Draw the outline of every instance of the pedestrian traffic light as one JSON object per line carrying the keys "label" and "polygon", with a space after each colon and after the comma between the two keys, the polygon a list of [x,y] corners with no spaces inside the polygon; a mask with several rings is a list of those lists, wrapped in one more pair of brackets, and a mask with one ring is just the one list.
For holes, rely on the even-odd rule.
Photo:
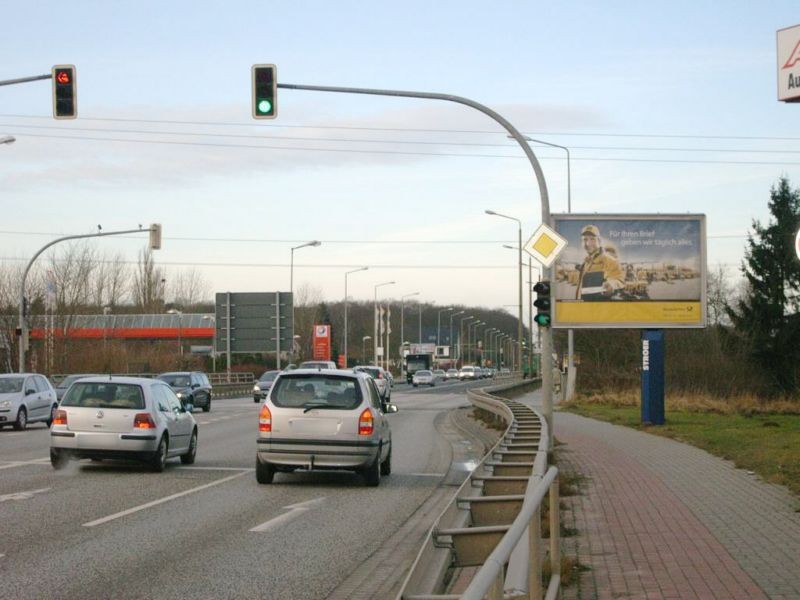
{"label": "pedestrian traffic light", "polygon": [[55,119],[75,119],[77,115],[76,81],[76,70],[74,65],[54,65],[51,70],[53,95],[53,114]]}
{"label": "pedestrian traffic light", "polygon": [[259,64],[252,67],[253,118],[258,119],[274,119],[277,115],[277,73],[276,66],[271,64]]}
{"label": "pedestrian traffic light", "polygon": [[552,318],[551,313],[551,298],[550,300],[551,287],[550,282],[544,281],[540,281],[534,285],[533,290],[537,295],[537,299],[532,303],[538,310],[533,320],[541,327],[545,327],[550,326]]}

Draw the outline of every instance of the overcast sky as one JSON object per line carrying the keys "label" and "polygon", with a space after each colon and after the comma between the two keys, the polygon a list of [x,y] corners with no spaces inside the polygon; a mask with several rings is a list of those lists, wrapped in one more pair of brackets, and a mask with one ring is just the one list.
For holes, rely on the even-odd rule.
{"label": "overcast sky", "polygon": [[[49,80],[0,87],[0,135],[14,135],[17,143],[0,146],[0,259],[25,262],[43,245],[58,236],[163,223],[164,241],[156,259],[170,272],[196,264],[215,291],[288,291],[290,248],[317,238],[323,245],[295,251],[294,285],[312,284],[332,301],[344,297],[344,272],[367,264],[370,270],[349,276],[348,291],[355,299],[372,300],[376,283],[397,282],[379,289],[379,297],[396,297],[418,291],[423,301],[503,307],[517,302],[516,254],[501,246],[517,242],[517,223],[483,213],[487,208],[522,220],[523,242],[542,221],[539,189],[527,159],[496,122],[466,106],[435,101],[280,90],[276,121],[254,121],[250,115],[250,65],[275,62],[281,83],[427,91],[464,96],[491,107],[529,136],[569,147],[573,213],[706,213],[709,268],[724,264],[735,277],[752,219],[767,220],[769,189],[782,174],[800,187],[800,106],[777,102],[775,31],[800,23],[796,0],[765,2],[578,3],[441,1],[339,2],[14,2],[4,6],[0,54],[0,81],[43,74],[57,63],[77,66],[79,119],[54,121]],[[567,212],[567,165],[564,150],[533,146],[543,168],[553,212]],[[134,261],[147,236],[102,239],[97,245]]]}

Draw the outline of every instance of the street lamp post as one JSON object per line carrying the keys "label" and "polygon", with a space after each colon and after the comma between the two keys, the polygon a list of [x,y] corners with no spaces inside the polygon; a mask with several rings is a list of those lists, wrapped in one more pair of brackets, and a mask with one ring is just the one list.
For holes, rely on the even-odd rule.
{"label": "street lamp post", "polygon": [[379,338],[378,325],[377,289],[380,287],[395,284],[395,280],[374,285],[374,334],[373,339],[374,355],[373,353],[374,360],[374,364],[378,365],[377,352],[377,347]]}
{"label": "street lamp post", "polygon": [[55,244],[63,241],[125,234],[150,232],[150,249],[161,249],[161,224],[153,224],[145,230],[141,226],[137,229],[126,230],[88,234],[65,236],[54,240],[45,245],[37,251],[28,263],[23,273],[20,287],[19,308],[19,329],[20,333],[19,346],[19,373],[25,372],[25,342],[27,335],[25,297],[26,279],[36,259],[47,249]]}
{"label": "street lamp post", "polygon": [[455,346],[453,342],[453,318],[459,315],[464,313],[463,309],[462,311],[456,312],[450,315],[449,338],[449,352],[451,361],[455,359]]}
{"label": "street lamp post", "polygon": [[346,272],[344,280],[345,282],[344,307],[344,368],[348,368],[348,298],[347,279],[350,274],[362,271],[368,270],[367,266],[366,266]]}
{"label": "street lamp post", "polygon": [[483,344],[483,348],[482,355],[484,366],[486,365],[486,357],[490,356],[489,347],[491,342],[491,338],[493,334],[496,330],[496,328],[488,328],[484,330]]}
{"label": "street lamp post", "polygon": [[504,218],[518,222],[518,276],[519,282],[518,289],[519,297],[518,342],[520,344],[519,353],[521,358],[521,341],[523,337],[523,311],[522,288],[522,221],[516,218],[489,210],[485,210],[486,214],[503,218]]}
{"label": "street lamp post", "polygon": [[[471,363],[475,363],[475,348],[477,336],[477,330],[478,326],[485,324],[483,321],[476,321],[476,322],[468,324],[467,329],[467,350],[469,358]],[[475,327],[474,333],[470,335],[470,328]]]}
{"label": "street lamp post", "polygon": [[178,316],[178,332],[179,354],[179,359],[181,368],[183,364],[183,357],[182,334],[182,311],[178,309],[168,309],[167,314]]}
{"label": "street lamp post", "polygon": [[455,309],[453,307],[449,307],[444,309],[439,310],[437,316],[437,347],[440,346],[440,338],[441,320],[441,316],[442,312],[451,311]]}
{"label": "street lamp post", "polygon": [[[529,368],[530,376],[533,377],[533,342],[532,313],[533,309],[532,290],[533,285],[532,276],[532,256],[526,249],[525,251],[528,256],[528,273],[529,277],[528,284],[529,300],[528,304],[529,318],[529,348],[528,352],[529,356]],[[504,248],[516,250],[515,246],[503,245]],[[541,271],[537,266],[537,271],[539,274],[539,280],[541,280]]]}
{"label": "street lamp post", "polygon": [[463,367],[463,354],[464,350],[463,337],[463,326],[465,321],[469,321],[474,319],[477,317],[470,316],[466,316],[459,319],[459,334],[458,353],[458,357],[461,361]]}
{"label": "street lamp post", "polygon": [[365,346],[366,340],[372,339],[372,336],[367,335],[362,337],[362,360],[366,365],[366,348]]}
{"label": "street lamp post", "polygon": [[[293,293],[293,256],[296,249],[307,247],[316,247],[320,246],[322,242],[315,240],[308,242],[291,248],[290,257],[290,292],[292,299],[292,339],[294,339],[295,313],[294,306],[295,308],[295,303]],[[277,331],[277,337],[280,338],[280,323],[276,323]],[[279,369],[280,367],[280,356],[276,356],[276,363]],[[291,363],[291,356],[289,360]],[[294,350],[292,347],[292,353]]]}
{"label": "street lamp post", "polygon": [[0,137],[0,144],[10,144],[15,142],[16,138],[13,136],[8,135],[6,136]]}

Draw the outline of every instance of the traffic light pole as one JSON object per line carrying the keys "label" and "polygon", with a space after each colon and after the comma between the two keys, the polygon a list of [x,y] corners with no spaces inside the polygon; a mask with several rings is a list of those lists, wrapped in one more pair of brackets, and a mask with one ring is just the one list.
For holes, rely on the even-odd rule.
{"label": "traffic light pole", "polygon": [[[35,261],[45,250],[58,243],[63,241],[96,237],[101,237],[133,233],[152,232],[155,226],[151,226],[150,228],[144,229],[143,228],[109,232],[100,232],[91,234],[75,235],[58,238],[50,242],[41,248],[31,259],[28,263],[23,273],[20,287],[19,310],[19,328],[20,332],[19,345],[19,360],[18,373],[25,373],[25,342],[27,335],[25,308],[25,289],[27,276]],[[157,245],[160,247],[160,238]]]}
{"label": "traffic light pole", "polygon": [[[282,83],[278,82],[277,87],[282,89],[387,96],[392,97],[402,97],[448,101],[468,106],[485,114],[501,125],[520,146],[528,159],[534,172],[540,192],[542,223],[550,224],[549,196],[543,172],[537,158],[523,135],[506,119],[486,106],[464,97],[446,94],[406,91],[359,88],[302,85]],[[542,347],[542,375],[543,411],[549,428],[552,449],[553,429],[553,388],[552,331],[550,327],[542,327],[540,331]]]}

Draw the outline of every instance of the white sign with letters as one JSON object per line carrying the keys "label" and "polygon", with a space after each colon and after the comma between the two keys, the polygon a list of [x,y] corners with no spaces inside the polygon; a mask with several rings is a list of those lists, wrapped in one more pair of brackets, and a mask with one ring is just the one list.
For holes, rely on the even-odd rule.
{"label": "white sign with letters", "polygon": [[800,25],[798,25],[777,31],[777,58],[778,100],[788,102],[800,102]]}

